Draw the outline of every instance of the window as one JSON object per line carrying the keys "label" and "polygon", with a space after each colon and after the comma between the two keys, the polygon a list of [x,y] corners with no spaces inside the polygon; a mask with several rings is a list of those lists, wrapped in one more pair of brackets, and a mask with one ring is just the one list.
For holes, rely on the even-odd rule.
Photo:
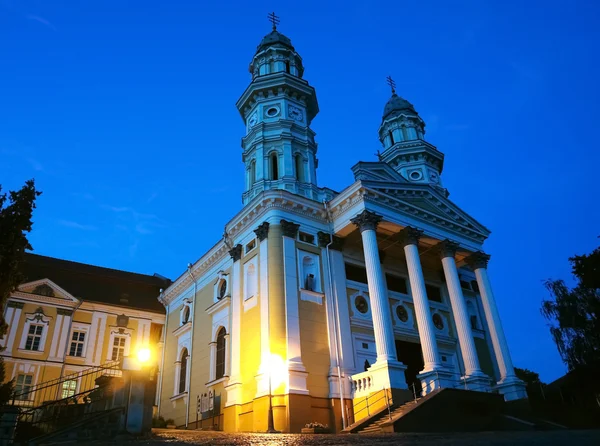
{"label": "window", "polygon": [[76,392],[77,382],[76,380],[68,380],[63,382],[62,387],[62,398],[68,398],[74,396]]}
{"label": "window", "polygon": [[391,130],[389,132],[390,144],[393,145],[395,144],[393,133]]}
{"label": "window", "polygon": [[349,280],[367,284],[367,277],[366,270],[364,267],[346,263],[345,266],[346,277],[348,281]]}
{"label": "window", "polygon": [[250,164],[250,168],[249,177],[250,185],[248,186],[252,186],[256,181],[256,161],[254,160],[252,160]]}
{"label": "window", "polygon": [[357,296],[355,300],[355,306],[358,311],[362,314],[366,314],[368,311],[368,303],[366,299],[362,296]]}
{"label": "window", "polygon": [[304,169],[302,156],[300,154],[296,154],[294,159],[295,163],[296,177],[299,182],[305,182],[304,175]]}
{"label": "window", "polygon": [[112,361],[120,361],[124,356],[126,342],[126,338],[123,336],[115,336],[112,349],[112,355],[111,357]]}
{"label": "window", "polygon": [[432,301],[438,302],[442,302],[441,290],[439,287],[430,285],[426,285],[426,291],[428,299]]}
{"label": "window", "polygon": [[385,274],[388,290],[397,292],[405,294],[408,294],[407,284],[405,278],[389,274]]}
{"label": "window", "polygon": [[247,253],[254,249],[256,246],[256,239],[253,239],[253,240],[246,244],[245,248],[245,252]]}
{"label": "window", "polygon": [[216,372],[215,379],[221,379],[225,374],[225,355],[226,351],[225,338],[226,333],[225,328],[221,327],[218,332],[217,336],[216,359]]}
{"label": "window", "polygon": [[180,394],[186,391],[187,376],[187,372],[188,358],[189,354],[187,348],[184,348],[181,354],[180,368],[179,379],[179,385],[178,389]]}
{"label": "window", "polygon": [[190,309],[189,305],[185,305],[183,309],[182,320],[182,325],[187,323],[190,319]]}
{"label": "window", "polygon": [[278,168],[278,158],[277,153],[273,153],[270,155],[271,173],[271,180],[277,180],[279,179]]}
{"label": "window", "polygon": [[72,337],[69,354],[70,356],[83,357],[83,352],[85,340],[85,332],[81,331],[74,331]]}
{"label": "window", "polygon": [[363,342],[362,344],[362,348],[364,349],[368,349],[368,343]]}
{"label": "window", "polygon": [[301,288],[308,291],[321,292],[321,288],[318,255],[301,252],[302,261],[301,266]]}
{"label": "window", "polygon": [[16,379],[14,391],[15,399],[19,400],[24,401],[31,399],[31,392],[33,385],[32,386],[33,379],[33,375],[29,374],[19,374]]}
{"label": "window", "polygon": [[299,232],[299,239],[302,243],[303,242],[311,244],[314,244],[315,238],[315,236],[314,235],[303,232]]}
{"label": "window", "polygon": [[30,324],[28,334],[25,346],[25,350],[38,351],[40,350],[40,342],[42,337],[44,325]]}
{"label": "window", "polygon": [[474,281],[471,281],[472,288],[475,292],[479,293],[479,288],[478,284],[476,280],[472,280]]}
{"label": "window", "polygon": [[221,280],[218,286],[218,299],[220,300],[225,297],[227,290],[227,282],[225,279],[221,279]]}

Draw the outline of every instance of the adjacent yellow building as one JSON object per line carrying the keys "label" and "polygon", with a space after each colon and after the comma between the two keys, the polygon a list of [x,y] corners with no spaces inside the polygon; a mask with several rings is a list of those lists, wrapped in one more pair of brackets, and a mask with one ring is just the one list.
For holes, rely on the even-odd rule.
{"label": "adjacent yellow building", "polygon": [[27,254],[22,269],[24,281],[10,296],[6,304],[4,317],[8,326],[6,334],[0,341],[8,380],[14,379],[16,404],[35,406],[47,400],[66,398],[85,391],[78,379],[66,380],[51,392],[27,392],[35,386],[97,366],[118,361],[142,348],[152,348],[156,357],[160,358],[161,340],[165,318],[164,309],[155,298],[171,281],[158,275],[150,276],[94,266],[33,254]]}

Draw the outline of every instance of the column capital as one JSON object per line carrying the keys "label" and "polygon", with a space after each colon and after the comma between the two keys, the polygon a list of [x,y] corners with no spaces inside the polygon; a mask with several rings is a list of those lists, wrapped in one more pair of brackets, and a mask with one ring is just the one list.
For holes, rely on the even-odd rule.
{"label": "column capital", "polygon": [[448,239],[445,239],[437,244],[435,248],[438,250],[441,259],[448,257],[454,257],[460,245],[456,242],[452,241]]}
{"label": "column capital", "polygon": [[259,240],[259,242],[261,242],[267,238],[270,224],[266,221],[262,223],[254,230],[254,231]]}
{"label": "column capital", "polygon": [[398,234],[399,235],[400,243],[404,246],[413,244],[414,245],[418,245],[418,242],[424,231],[413,227],[407,226],[401,230]]}
{"label": "column capital", "polygon": [[479,251],[472,254],[465,259],[466,263],[474,270],[482,268],[487,268],[490,257],[491,256],[481,251]]}
{"label": "column capital", "polygon": [[354,217],[350,219],[351,223],[355,224],[359,229],[362,232],[366,230],[372,230],[376,231],[378,224],[382,221],[383,217],[377,214],[367,210],[363,210],[363,211]]}
{"label": "column capital", "polygon": [[236,244],[230,251],[229,249],[229,253],[235,263],[241,259],[242,251],[242,245],[240,244]]}
{"label": "column capital", "polygon": [[343,247],[344,241],[346,239],[333,235],[333,241],[331,234],[321,231],[317,232],[319,246],[322,248],[326,248],[332,240],[332,242],[329,248],[334,250],[341,251]]}
{"label": "column capital", "polygon": [[23,309],[24,305],[24,302],[10,301],[7,303],[7,307],[11,307],[17,309]]}
{"label": "column capital", "polygon": [[300,225],[292,222],[287,221],[283,219],[280,222],[280,223],[282,227],[283,236],[292,238],[296,239],[297,235]]}
{"label": "column capital", "polygon": [[73,310],[58,308],[57,311],[57,315],[61,315],[71,317],[73,314]]}

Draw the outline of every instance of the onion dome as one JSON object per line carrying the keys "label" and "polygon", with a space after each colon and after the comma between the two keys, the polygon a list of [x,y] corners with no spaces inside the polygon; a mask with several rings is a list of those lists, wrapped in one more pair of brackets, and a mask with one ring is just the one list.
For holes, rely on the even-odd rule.
{"label": "onion dome", "polygon": [[412,104],[403,98],[399,96],[394,92],[391,97],[385,105],[382,118],[383,120],[394,117],[402,113],[400,112],[409,113],[414,115],[418,115]]}
{"label": "onion dome", "polygon": [[274,28],[273,31],[265,36],[260,43],[257,48],[257,53],[271,46],[280,45],[289,49],[295,51],[290,39],[286,36],[279,32]]}

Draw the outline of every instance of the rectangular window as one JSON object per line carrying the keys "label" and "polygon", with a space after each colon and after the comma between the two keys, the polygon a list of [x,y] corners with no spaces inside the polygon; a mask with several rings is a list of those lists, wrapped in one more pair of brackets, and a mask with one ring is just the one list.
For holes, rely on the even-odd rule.
{"label": "rectangular window", "polygon": [[122,336],[115,336],[114,339],[112,350],[112,355],[111,357],[112,361],[117,361],[121,360],[124,356],[125,346],[126,342],[126,338]]}
{"label": "rectangular window", "polygon": [[389,274],[386,274],[386,279],[388,290],[397,292],[405,294],[408,294],[407,284],[406,283],[406,279],[402,277]]}
{"label": "rectangular window", "polygon": [[44,325],[30,324],[28,334],[25,346],[25,350],[39,351],[41,339],[43,331]]}
{"label": "rectangular window", "polygon": [[245,253],[247,253],[254,249],[256,246],[256,239],[255,239],[246,244],[245,249]]}
{"label": "rectangular window", "polygon": [[426,292],[429,300],[442,303],[441,289],[439,287],[431,285],[426,285]]}
{"label": "rectangular window", "polygon": [[461,289],[462,288],[467,290],[471,290],[471,286],[469,282],[462,280],[460,280]]}
{"label": "rectangular window", "polygon": [[352,264],[346,263],[345,268],[346,276],[347,280],[350,280],[362,283],[367,284],[367,279],[366,268]]}
{"label": "rectangular window", "polygon": [[31,396],[31,392],[33,379],[33,375],[27,374],[19,374],[16,379],[14,393],[15,391],[15,399],[23,401],[32,399]]}
{"label": "rectangular window", "polygon": [[68,398],[74,396],[76,392],[77,382],[76,380],[68,380],[63,382],[62,387],[62,398]]}
{"label": "rectangular window", "polygon": [[69,354],[71,356],[81,357],[83,355],[83,351],[85,339],[85,332],[81,331],[74,331],[73,334]]}
{"label": "rectangular window", "polygon": [[300,241],[305,243],[314,244],[315,238],[315,236],[314,235],[303,232],[299,232],[299,239]]}

